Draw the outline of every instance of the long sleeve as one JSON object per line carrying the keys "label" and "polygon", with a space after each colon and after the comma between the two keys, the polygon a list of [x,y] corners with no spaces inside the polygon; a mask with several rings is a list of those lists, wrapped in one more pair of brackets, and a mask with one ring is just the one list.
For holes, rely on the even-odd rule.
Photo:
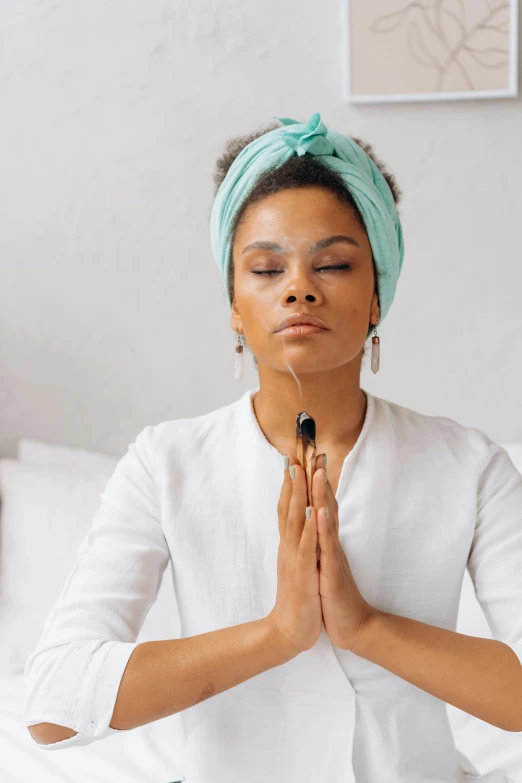
{"label": "long sleeve", "polygon": [[42,722],[56,723],[75,730],[79,734],[59,742],[37,746],[45,750],[54,750],[73,745],[85,745],[114,733],[116,729],[109,726],[121,680],[130,656],[138,644],[136,640],[144,620],[157,595],[170,555],[161,524],[159,492],[155,478],[153,461],[154,427],[148,425],[139,434],[118,463],[101,496],[101,503],[88,533],[79,547],[76,562],[59,597],[47,618],[42,634],[35,649],[27,660],[24,671],[25,701],[23,720],[26,726]]}
{"label": "long sleeve", "polygon": [[510,646],[522,663],[522,474],[517,470],[507,452],[502,446],[492,441],[486,434],[475,428],[471,428],[474,434],[479,437],[479,446],[482,462],[482,467],[477,490],[477,506],[475,530],[467,565],[475,590],[476,597],[483,611],[494,638]]}

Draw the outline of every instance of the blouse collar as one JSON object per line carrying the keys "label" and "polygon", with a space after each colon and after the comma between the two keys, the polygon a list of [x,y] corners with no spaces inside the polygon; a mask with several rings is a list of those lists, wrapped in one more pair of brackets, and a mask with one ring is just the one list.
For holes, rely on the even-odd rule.
{"label": "blouse collar", "polygon": [[[265,451],[268,457],[277,462],[277,470],[282,462],[282,455],[267,439],[260,426],[256,416],[253,404],[253,398],[259,389],[259,385],[245,391],[239,399],[239,409],[241,417],[240,426],[240,432],[244,427],[243,435],[252,437],[259,447]],[[338,497],[342,489],[343,479],[348,470],[357,458],[358,453],[366,439],[372,423],[374,419],[375,399],[371,393],[362,389],[367,399],[367,404],[363,426],[356,442],[344,460],[339,480],[336,497]]]}

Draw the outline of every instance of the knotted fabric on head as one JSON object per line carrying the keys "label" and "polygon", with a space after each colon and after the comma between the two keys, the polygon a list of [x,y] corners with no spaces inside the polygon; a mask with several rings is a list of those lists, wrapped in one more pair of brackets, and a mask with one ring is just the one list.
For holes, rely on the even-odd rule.
{"label": "knotted fabric on head", "polygon": [[[291,118],[276,117],[284,126],[269,131],[248,144],[233,161],[216,195],[211,212],[210,225],[212,251],[223,278],[228,302],[231,307],[227,281],[232,245],[231,232],[236,215],[261,175],[280,166],[294,155],[308,155],[321,157],[321,161],[340,175],[353,198],[362,216],[371,247],[377,275],[376,284],[379,300],[381,324],[392,303],[403,262],[404,250],[402,229],[391,190],[385,178],[375,163],[353,139],[341,133],[327,129],[319,113],[314,113],[305,125]],[[370,324],[368,336],[374,328]]]}

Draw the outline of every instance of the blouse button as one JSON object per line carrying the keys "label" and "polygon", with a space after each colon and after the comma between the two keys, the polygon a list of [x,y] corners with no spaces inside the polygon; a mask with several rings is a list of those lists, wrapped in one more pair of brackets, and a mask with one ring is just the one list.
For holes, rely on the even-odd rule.
{"label": "blouse button", "polygon": [[86,730],[88,734],[93,735],[95,731],[96,727],[96,723],[93,721],[92,721],[87,725]]}

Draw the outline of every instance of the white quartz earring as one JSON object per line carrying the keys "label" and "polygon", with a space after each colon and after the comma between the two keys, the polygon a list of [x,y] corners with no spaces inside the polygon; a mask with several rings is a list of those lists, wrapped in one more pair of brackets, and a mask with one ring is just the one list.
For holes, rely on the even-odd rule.
{"label": "white quartz earring", "polygon": [[243,368],[244,364],[243,359],[243,347],[239,331],[236,326],[237,336],[237,343],[235,349],[235,357],[234,376],[235,380],[241,380],[243,376]]}
{"label": "white quartz earring", "polygon": [[380,340],[377,334],[377,329],[375,324],[374,327],[374,335],[372,338],[371,365],[371,369],[373,373],[377,373],[379,369],[380,363]]}

